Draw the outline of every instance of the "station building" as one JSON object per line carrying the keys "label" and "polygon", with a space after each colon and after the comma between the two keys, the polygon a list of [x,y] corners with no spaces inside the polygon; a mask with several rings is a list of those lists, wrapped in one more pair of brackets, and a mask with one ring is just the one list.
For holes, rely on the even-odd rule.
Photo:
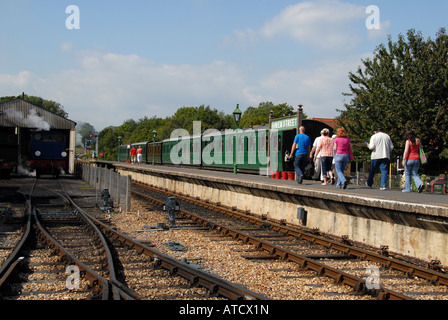
{"label": "station building", "polygon": [[76,133],[75,129],[76,123],[30,103],[20,98],[19,98],[0,104],[0,161],[3,163],[12,163],[15,171],[31,169],[29,167],[30,143],[30,132],[35,131],[47,131],[56,130],[60,131],[66,136],[68,155],[68,173],[74,173],[74,169]]}

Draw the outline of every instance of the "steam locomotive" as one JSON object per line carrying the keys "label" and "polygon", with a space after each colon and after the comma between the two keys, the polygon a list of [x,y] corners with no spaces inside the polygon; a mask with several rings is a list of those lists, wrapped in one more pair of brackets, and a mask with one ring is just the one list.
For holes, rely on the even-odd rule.
{"label": "steam locomotive", "polygon": [[57,179],[61,173],[67,172],[68,166],[68,152],[69,148],[68,144],[69,138],[64,130],[51,130],[49,131],[30,131],[30,144],[29,148],[30,152],[29,157],[29,163],[30,171],[35,171],[37,179],[43,174],[50,174]]}

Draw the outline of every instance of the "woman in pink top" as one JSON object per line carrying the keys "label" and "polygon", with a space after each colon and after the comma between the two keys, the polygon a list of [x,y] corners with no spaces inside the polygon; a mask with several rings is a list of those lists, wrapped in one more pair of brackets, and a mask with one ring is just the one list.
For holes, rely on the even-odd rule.
{"label": "woman in pink top", "polygon": [[405,186],[402,192],[411,192],[411,176],[414,181],[418,191],[420,193],[423,191],[424,185],[418,175],[418,171],[420,166],[420,155],[419,151],[420,147],[420,141],[415,136],[414,132],[412,130],[408,130],[405,135],[406,142],[405,149],[403,156],[403,165],[405,169]]}
{"label": "woman in pink top", "polygon": [[314,161],[316,161],[316,157],[320,152],[322,168],[322,173],[324,181],[322,185],[327,185],[327,173],[330,177],[330,184],[334,179],[333,175],[332,170],[332,165],[334,150],[334,146],[333,139],[329,137],[329,129],[323,129],[323,135],[319,142],[316,152],[315,151]]}
{"label": "woman in pink top", "polygon": [[344,127],[337,128],[337,137],[335,140],[335,168],[338,179],[336,186],[337,188],[341,188],[346,189],[348,184],[348,182],[344,175],[345,170],[348,164],[353,158],[351,142]]}

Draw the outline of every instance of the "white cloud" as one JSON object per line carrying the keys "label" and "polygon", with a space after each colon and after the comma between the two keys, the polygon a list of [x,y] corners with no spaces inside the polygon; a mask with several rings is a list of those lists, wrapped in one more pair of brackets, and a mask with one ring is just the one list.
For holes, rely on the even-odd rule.
{"label": "white cloud", "polygon": [[17,92],[16,94],[17,88],[24,87],[28,87],[36,78],[31,72],[27,71],[21,71],[16,75],[4,74],[0,74],[0,86],[2,89],[2,91],[9,92],[16,90],[13,94],[9,94],[12,96],[17,95],[19,94]]}
{"label": "white cloud", "polygon": [[308,115],[318,117],[332,117],[336,115],[336,108],[341,108],[342,92],[347,91],[348,72],[355,70],[361,58],[357,55],[340,60],[333,58],[309,65],[304,63],[299,67],[262,73],[258,78],[252,78],[251,70],[246,70],[244,66],[223,61],[216,61],[205,64],[170,64],[154,62],[136,55],[124,55],[94,51],[82,51],[80,55],[79,66],[43,77],[24,71],[16,75],[0,74],[0,96],[9,95],[18,95],[23,91],[31,95],[36,95],[59,102],[63,105],[71,120],[87,122],[99,130],[111,125],[121,125],[125,120],[156,116],[163,117],[172,116],[181,106],[197,106],[204,104],[230,114],[238,103],[243,107],[252,106],[256,107],[261,102],[287,103],[291,105],[303,104]]}
{"label": "white cloud", "polygon": [[[291,70],[280,70],[263,78],[258,89],[264,96],[262,101],[272,101],[275,103],[287,102],[294,106],[301,104],[304,106],[304,111],[311,117],[334,117],[338,115],[336,109],[343,109],[343,92],[348,92],[348,86],[349,82],[348,73],[356,70],[357,66],[361,64],[361,58],[357,55],[351,55],[342,60],[328,59],[306,66]],[[361,57],[365,58],[370,55],[366,54]]]}
{"label": "white cloud", "polygon": [[365,26],[365,22],[368,17],[366,13],[366,6],[362,5],[357,5],[336,0],[319,0],[301,2],[287,7],[261,27],[257,29],[250,28],[245,30],[235,30],[232,36],[226,38],[223,42],[227,44],[234,43],[242,47],[246,47],[255,44],[264,39],[287,38],[291,39],[299,44],[308,45],[314,48],[327,50],[331,49],[341,50],[347,52],[356,48],[361,42],[366,34],[373,39],[371,35],[381,36],[386,31],[390,24],[388,21],[384,22],[380,32],[373,32],[368,30]]}
{"label": "white cloud", "polygon": [[173,115],[181,106],[197,106],[204,104],[223,111],[227,108],[233,110],[236,104],[256,100],[246,87],[246,77],[243,71],[234,64],[222,61],[216,61],[205,64],[168,64],[151,61],[136,55],[124,55],[94,51],[85,51],[80,53],[79,67],[40,77],[28,71],[23,71],[16,75],[0,74],[0,95],[18,95],[23,91],[31,95],[36,95],[62,103],[71,120],[88,122],[99,129],[112,125],[118,125],[131,118],[137,120],[146,116],[150,117],[155,116],[164,117]]}

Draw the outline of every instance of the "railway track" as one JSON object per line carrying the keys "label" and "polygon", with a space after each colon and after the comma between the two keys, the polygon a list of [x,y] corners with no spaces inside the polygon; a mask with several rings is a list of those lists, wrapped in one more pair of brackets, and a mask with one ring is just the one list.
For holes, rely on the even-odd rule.
{"label": "railway track", "polygon": [[[109,295],[109,287],[107,281],[66,249],[47,231],[46,226],[62,224],[72,225],[80,224],[80,217],[75,213],[69,211],[68,201],[60,195],[60,187],[55,190],[54,180],[34,180],[31,184],[31,189],[23,193],[27,198],[27,210],[24,216],[25,225],[21,239],[11,251],[8,258],[2,265],[0,269],[0,276],[1,296],[2,300],[69,300],[92,299],[106,299]],[[46,185],[42,186],[39,181],[47,181]],[[30,185],[30,181],[24,181],[23,185]]]}
{"label": "railway track", "polygon": [[28,210],[22,219],[26,222],[23,232],[2,264],[0,270],[1,299],[6,300],[31,299],[94,299],[111,300],[174,299],[216,299],[265,300],[263,296],[235,285],[152,249],[150,245],[139,243],[109,227],[101,221],[105,215],[100,210],[89,207],[89,213],[74,202],[64,188],[65,179],[54,180],[37,180],[31,191],[28,200]]}
{"label": "railway track", "polygon": [[254,251],[250,253],[245,252],[241,253],[245,258],[259,262],[277,260],[292,262],[296,264],[298,270],[314,272],[318,276],[326,277],[341,285],[351,287],[355,295],[369,295],[376,299],[385,300],[436,300],[448,298],[448,274],[439,268],[437,264],[425,266],[394,258],[387,252],[387,248],[382,248],[378,251],[370,250],[351,243],[348,239],[337,240],[322,235],[316,230],[303,230],[277,222],[267,220],[246,212],[241,212],[233,208],[227,208],[218,204],[212,204],[198,198],[194,199],[155,188],[145,184],[134,183],[133,190],[133,195],[161,207],[169,196],[175,196],[181,206],[179,217],[216,231],[227,237],[252,246]]}

